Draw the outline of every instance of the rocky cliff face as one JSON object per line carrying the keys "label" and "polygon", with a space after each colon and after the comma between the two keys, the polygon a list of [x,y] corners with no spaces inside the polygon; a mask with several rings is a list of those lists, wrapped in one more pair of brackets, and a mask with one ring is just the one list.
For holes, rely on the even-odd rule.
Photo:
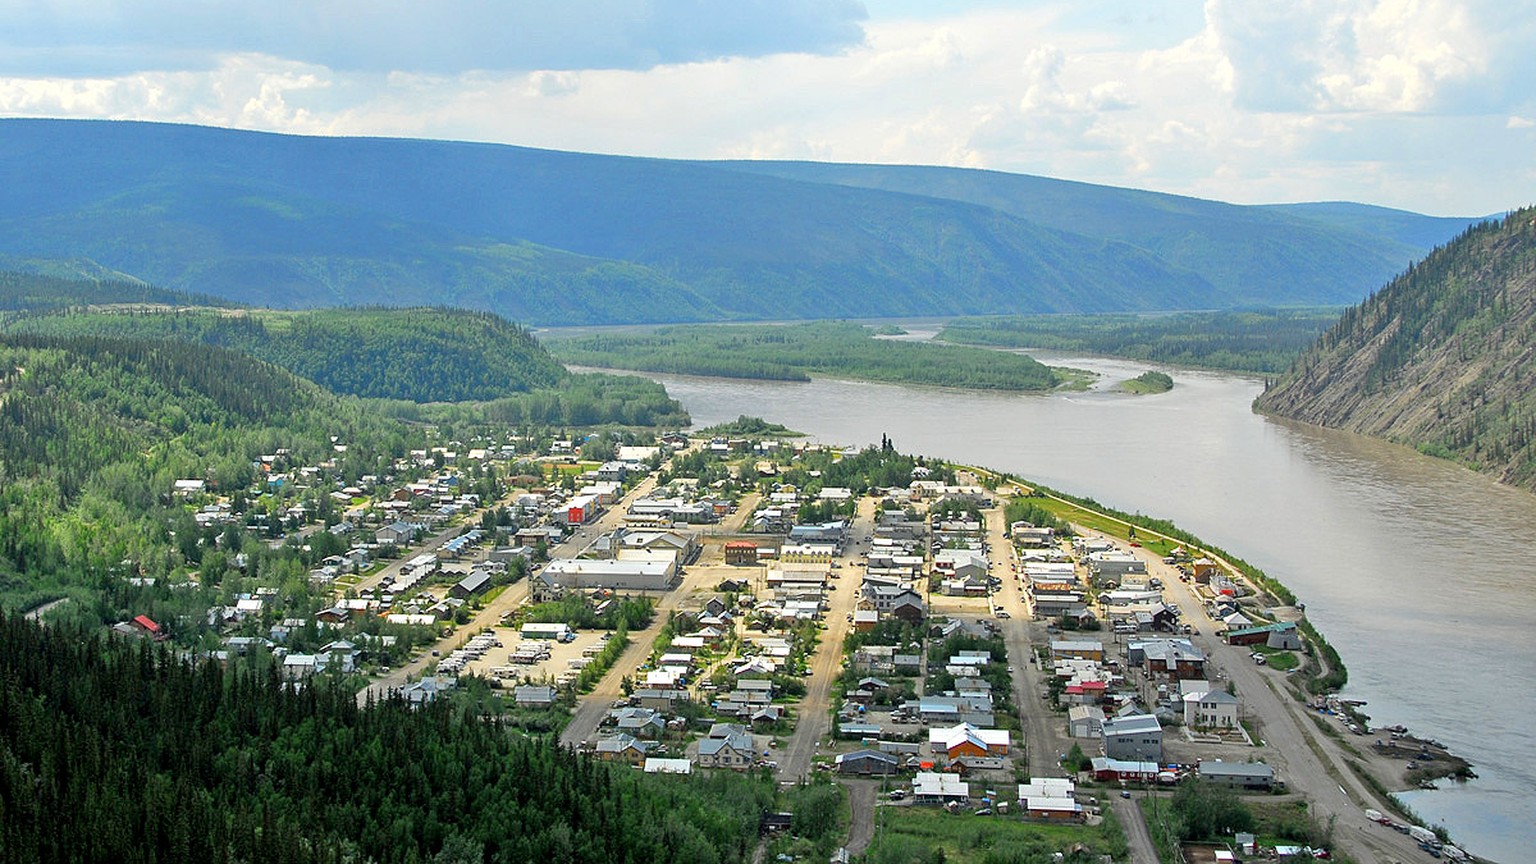
{"label": "rocky cliff face", "polygon": [[1347,313],[1296,362],[1291,371],[1256,400],[1255,410],[1397,441],[1493,474],[1505,482],[1536,490],[1536,208],[1525,208],[1497,221],[1480,224],[1430,255]]}

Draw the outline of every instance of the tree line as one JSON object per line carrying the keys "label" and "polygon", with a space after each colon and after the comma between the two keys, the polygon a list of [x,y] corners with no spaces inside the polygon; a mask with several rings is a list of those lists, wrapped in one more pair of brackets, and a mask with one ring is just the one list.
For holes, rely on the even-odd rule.
{"label": "tree line", "polygon": [[664,779],[609,766],[438,701],[414,708],[398,696],[360,707],[351,692],[316,678],[303,688],[286,684],[274,672],[188,661],[153,643],[102,636],[0,614],[0,859],[11,861],[238,862],[519,862],[535,860],[583,862],[737,862],[750,856],[760,812],[775,803],[769,779],[728,773]]}

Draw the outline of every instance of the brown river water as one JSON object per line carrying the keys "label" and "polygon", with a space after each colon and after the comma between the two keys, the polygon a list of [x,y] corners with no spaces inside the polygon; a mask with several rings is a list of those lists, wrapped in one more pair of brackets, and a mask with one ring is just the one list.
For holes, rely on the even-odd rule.
{"label": "brown river water", "polygon": [[1030,352],[1043,362],[1097,371],[1101,381],[1089,392],[1027,395],[829,380],[795,383],[652,375],[686,406],[698,428],[748,414],[779,422],[824,442],[866,446],[888,434],[899,450],[996,468],[1124,510],[1163,517],[1266,570],[1291,588],[1342,655],[1351,674],[1347,694],[1364,700],[1376,724],[1402,723],[1473,761],[1480,780],[1404,796],[1422,818],[1445,826],[1465,849],[1506,864],[1536,859],[1536,594],[1536,497],[1408,449],[1353,435],[1262,417],[1248,407],[1263,385],[1244,376],[1170,369],[1177,386],[1166,394],[1131,397],[1113,386],[1154,366],[1148,363]]}

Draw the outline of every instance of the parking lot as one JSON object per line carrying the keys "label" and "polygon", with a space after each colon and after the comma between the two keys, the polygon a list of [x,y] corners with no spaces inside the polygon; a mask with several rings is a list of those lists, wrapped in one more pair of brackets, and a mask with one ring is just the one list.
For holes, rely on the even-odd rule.
{"label": "parking lot", "polygon": [[[523,639],[515,628],[497,626],[490,633],[473,636],[465,645],[462,666],[455,672],[444,668],[444,674],[473,674],[489,679],[501,680],[509,686],[515,683],[549,680],[559,683],[574,679],[583,664],[601,650],[606,641],[607,631],[589,631],[576,633],[575,641],[566,643],[550,640]],[[541,655],[545,658],[534,662],[519,662],[514,655]],[[458,651],[441,659],[452,660]]]}

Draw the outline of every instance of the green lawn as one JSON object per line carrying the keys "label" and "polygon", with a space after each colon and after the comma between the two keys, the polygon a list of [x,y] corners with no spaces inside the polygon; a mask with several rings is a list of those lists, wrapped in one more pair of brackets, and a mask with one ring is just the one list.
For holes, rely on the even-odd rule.
{"label": "green lawn", "polygon": [[1122,830],[1110,817],[1098,826],[1025,822],[1015,815],[999,816],[975,816],[970,812],[951,814],[937,807],[922,806],[884,807],[877,807],[876,833],[865,859],[870,864],[904,864],[937,860],[934,850],[943,850],[943,861],[953,864],[992,862],[1050,862],[1055,852],[1067,852],[1080,843],[1097,853],[1113,855],[1117,860],[1123,859],[1127,849]]}

